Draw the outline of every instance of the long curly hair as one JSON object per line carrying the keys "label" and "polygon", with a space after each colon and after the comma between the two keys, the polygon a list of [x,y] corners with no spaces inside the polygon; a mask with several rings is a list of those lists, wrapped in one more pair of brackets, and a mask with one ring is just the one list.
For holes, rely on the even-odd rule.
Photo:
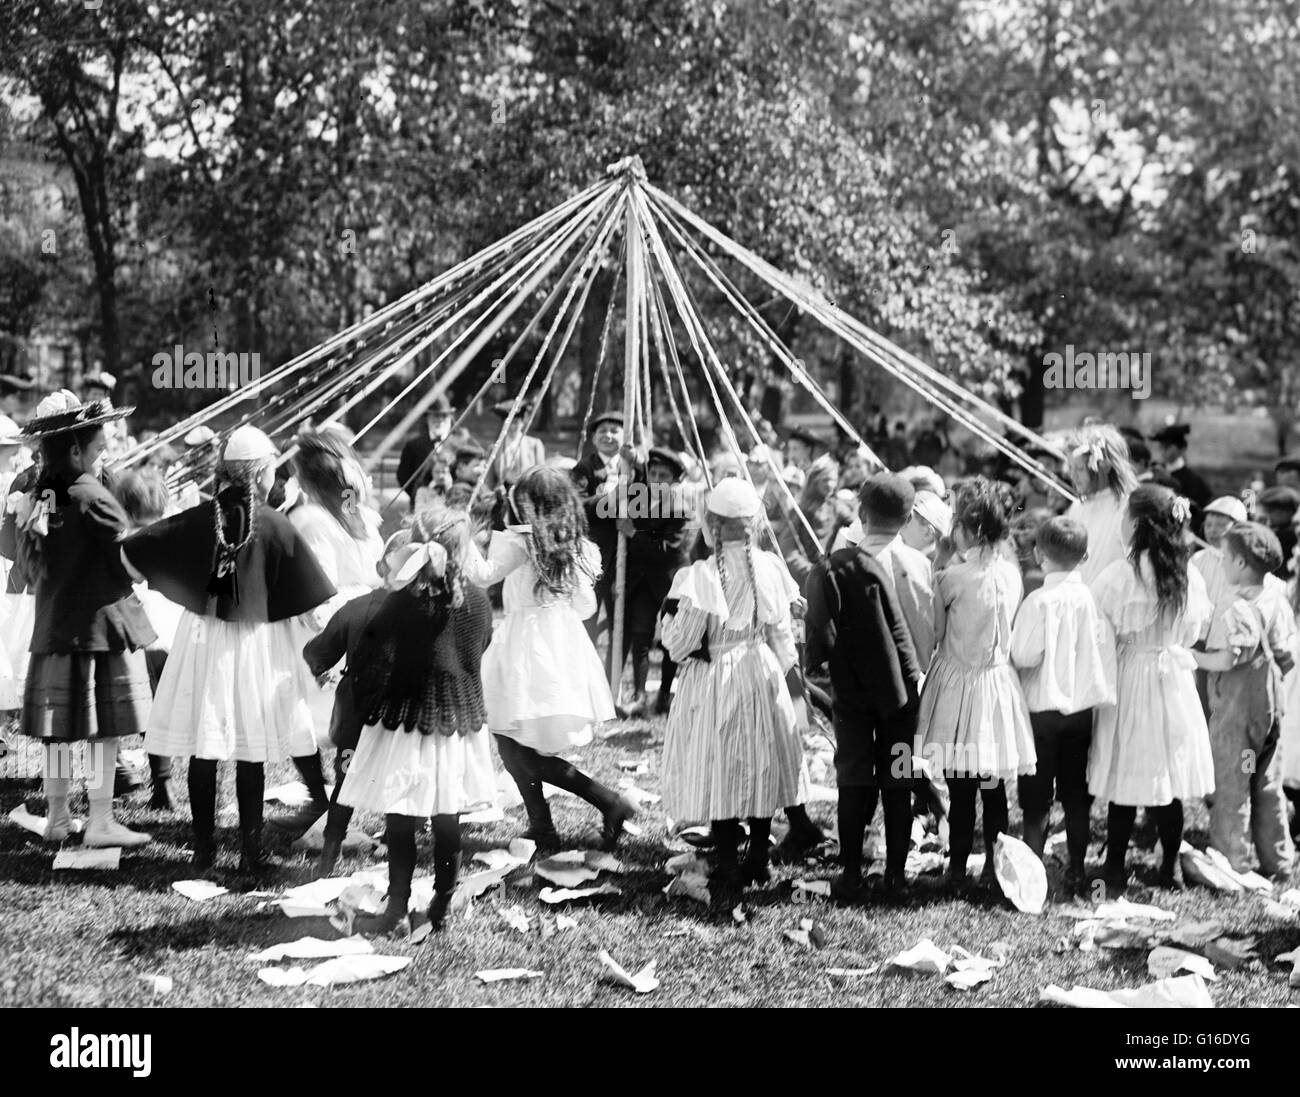
{"label": "long curly hair", "polygon": [[527,538],[530,561],[537,576],[534,589],[539,600],[549,594],[557,598],[570,597],[582,575],[594,580],[582,550],[587,533],[586,517],[573,481],[564,472],[539,464],[524,472],[509,493],[510,510],[516,522],[528,526],[531,531]]}
{"label": "long curly hair", "polygon": [[1127,443],[1116,428],[1108,424],[1093,423],[1082,426],[1068,437],[1066,447],[1069,454],[1069,472],[1076,487],[1084,497],[1107,489],[1122,498],[1132,492],[1139,482],[1132,464]]}
{"label": "long curly hair", "polygon": [[1191,550],[1185,535],[1187,521],[1175,508],[1176,494],[1169,489],[1155,484],[1141,484],[1128,497],[1128,513],[1134,525],[1129,559],[1136,573],[1141,576],[1140,564],[1144,556],[1151,567],[1155,582],[1160,613],[1170,619],[1177,617],[1186,605],[1188,586],[1188,566]]}
{"label": "long curly hair", "polygon": [[961,482],[955,489],[955,519],[975,547],[992,547],[1008,536],[1010,520],[1015,508],[1014,495],[1009,485],[980,476]]}
{"label": "long curly hair", "polygon": [[469,518],[464,512],[444,508],[421,511],[409,529],[391,539],[385,548],[386,556],[411,544],[438,543],[446,552],[446,567],[441,577],[426,566],[408,585],[388,593],[360,639],[348,672],[353,676],[356,706],[366,724],[428,732],[436,729],[437,717],[435,642],[465,598],[462,564],[469,537]]}
{"label": "long curly hair", "polygon": [[354,540],[365,540],[370,533],[361,508],[368,498],[368,485],[360,460],[342,432],[328,427],[302,429],[295,438],[296,451],[291,461],[292,472],[309,498],[324,508]]}

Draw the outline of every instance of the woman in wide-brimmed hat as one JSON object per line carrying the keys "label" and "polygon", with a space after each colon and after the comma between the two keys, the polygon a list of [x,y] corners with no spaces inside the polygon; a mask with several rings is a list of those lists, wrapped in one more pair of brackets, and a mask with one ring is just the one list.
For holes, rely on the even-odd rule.
{"label": "woman in wide-brimmed hat", "polygon": [[47,841],[61,841],[73,830],[68,805],[72,771],[71,744],[91,743],[84,760],[90,811],[84,842],[91,847],[124,847],[145,844],[150,836],[129,830],[113,818],[114,771],[119,737],[144,732],[151,698],[144,649],[155,637],[120,555],[118,541],[130,525],[126,514],[96,476],[105,448],[105,425],[129,415],[132,409],[114,409],[103,403],[82,404],[76,395],[63,389],[42,401],[22,434],[40,442],[40,470],[27,490],[14,501],[0,537],[0,551],[16,559],[35,598],[35,618],[21,708],[21,732],[46,743]]}

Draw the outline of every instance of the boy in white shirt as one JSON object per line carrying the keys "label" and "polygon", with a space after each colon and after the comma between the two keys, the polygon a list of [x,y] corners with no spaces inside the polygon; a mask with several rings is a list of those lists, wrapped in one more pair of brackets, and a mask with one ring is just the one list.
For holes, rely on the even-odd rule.
{"label": "boy in white shirt", "polygon": [[1019,607],[1012,631],[1010,656],[1019,671],[1029,709],[1037,756],[1037,773],[1019,778],[1019,798],[1023,816],[1024,841],[1041,857],[1044,851],[1048,819],[1053,798],[1060,800],[1065,811],[1068,863],[1065,879],[1066,893],[1086,894],[1087,881],[1084,866],[1089,830],[1090,799],[1086,775],[1094,706],[1115,703],[1114,670],[1107,660],[1104,627],[1091,594],[1077,568],[1087,555],[1087,530],[1076,520],[1056,516],[1040,526],[1034,551],[1044,572],[1043,586],[1029,594]]}

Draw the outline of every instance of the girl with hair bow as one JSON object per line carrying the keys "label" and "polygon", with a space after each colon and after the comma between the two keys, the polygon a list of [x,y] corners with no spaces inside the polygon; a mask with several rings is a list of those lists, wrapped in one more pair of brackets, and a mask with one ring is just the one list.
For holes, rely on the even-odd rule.
{"label": "girl with hair bow", "polygon": [[1078,568],[1085,583],[1091,585],[1106,567],[1125,555],[1121,526],[1128,497],[1138,483],[1129,455],[1128,446],[1117,429],[1110,425],[1093,423],[1082,426],[1068,441],[1069,475],[1081,499],[1071,505],[1066,516],[1082,524],[1088,532],[1088,555]]}
{"label": "girl with hair bow", "polygon": [[492,611],[486,594],[464,580],[463,565],[469,541],[469,521],[464,512],[449,510],[419,515],[406,540],[391,540],[384,559],[389,591],[363,632],[349,667],[357,715],[364,725],[346,771],[338,803],[344,807],[385,813],[390,877],[385,911],[357,925],[364,933],[406,934],[416,855],[415,829],[431,816],[434,842],[434,894],[427,914],[435,930],[442,927],[454,893],[461,849],[459,813],[483,803],[495,803],[496,787],[488,742],[480,663],[491,638]]}

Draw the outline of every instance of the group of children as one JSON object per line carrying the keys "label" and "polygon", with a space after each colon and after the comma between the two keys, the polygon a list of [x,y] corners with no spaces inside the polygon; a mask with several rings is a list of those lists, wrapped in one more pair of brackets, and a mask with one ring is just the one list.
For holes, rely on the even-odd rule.
{"label": "group of children", "polygon": [[[1288,874],[1293,857],[1277,775],[1279,718],[1295,628],[1284,590],[1267,580],[1281,551],[1268,529],[1243,521],[1212,529],[1210,556],[1190,560],[1187,501],[1160,485],[1135,485],[1116,432],[1095,426],[1076,439],[1071,468],[1083,502],[1038,528],[1033,549],[1043,583],[1028,595],[1009,539],[1014,503],[1006,486],[977,477],[957,484],[947,504],[924,482],[926,524],[943,533],[915,541],[918,494],[908,479],[883,472],[859,488],[859,525],[798,584],[771,544],[766,502],[748,479],[724,476],[702,500],[700,558],[674,572],[657,621],[661,644],[678,671],[662,756],[663,805],[672,819],[712,823],[714,906],[729,912],[748,886],[768,883],[770,821],[779,810],[803,821],[808,782],[796,699],[825,668],[835,729],[841,902],[864,899],[863,840],[878,805],[883,805],[887,891],[905,892],[913,797],[921,775],[944,776],[950,800],[950,885],[965,891],[979,805],[990,880],[995,839],[1010,828],[1006,781],[1017,779],[1025,840],[1041,856],[1053,798],[1065,807],[1069,890],[1082,892],[1091,800],[1108,801],[1106,891],[1121,894],[1137,806],[1153,812],[1164,852],[1161,883],[1174,883],[1186,799],[1212,795],[1214,843],[1243,869],[1252,836],[1266,872]],[[354,809],[386,815],[390,902],[367,928],[388,933],[405,927],[421,820],[433,820],[435,886],[429,921],[440,927],[454,891],[460,852],[459,814],[497,797],[489,743],[516,784],[539,851],[561,848],[543,786],[567,789],[599,810],[602,847],[614,850],[636,806],[564,759],[616,713],[605,670],[583,623],[597,612],[603,562],[571,475],[543,464],[520,471],[506,493],[504,528],[489,533],[445,501],[421,511],[384,543],[359,461],[342,431],[304,429],[291,457],[305,501],[287,517],[266,505],[279,455],[268,437],[249,425],[233,431],[221,449],[211,496],[168,518],[114,498],[97,477],[104,424],[125,413],[61,394],[24,428],[42,447],[38,473],[6,519],[0,546],[27,574],[38,620],[21,713],[22,731],[53,745],[87,740],[99,749],[87,843],[137,846],[149,840],[112,820],[111,745],[142,730],[150,755],[187,757],[196,870],[215,867],[218,764],[234,761],[243,873],[263,872],[263,767],[292,757],[312,796],[299,825],[327,814],[318,874],[332,873]],[[182,607],[151,700],[146,651],[159,640],[138,592]],[[51,768],[45,783],[51,841],[68,835],[68,780]],[[321,746],[335,749],[335,795],[325,793]],[[502,583],[503,618],[494,626],[486,589]],[[1223,583],[1216,607],[1201,571],[1217,569]],[[1208,726],[1195,675],[1208,672]]]}

